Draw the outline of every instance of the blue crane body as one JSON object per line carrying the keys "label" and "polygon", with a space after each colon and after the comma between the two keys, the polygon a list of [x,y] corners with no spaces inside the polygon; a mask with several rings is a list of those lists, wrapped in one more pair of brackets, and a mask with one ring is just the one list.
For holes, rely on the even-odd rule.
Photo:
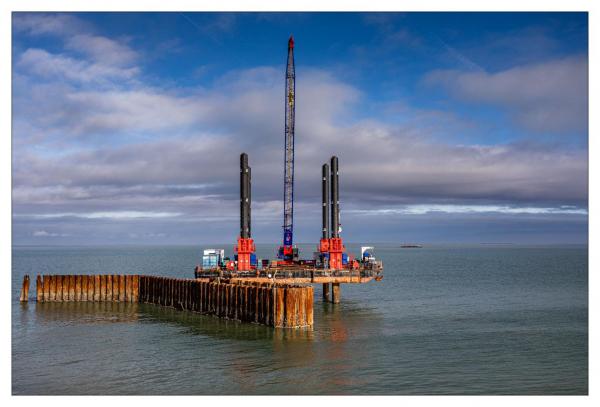
{"label": "blue crane body", "polygon": [[287,262],[293,262],[298,260],[298,250],[293,245],[293,212],[294,190],[294,143],[295,121],[295,77],[294,54],[294,40],[291,36],[288,42],[288,50],[286,74],[285,115],[285,141],[284,164],[284,208],[283,231],[283,245],[279,248],[278,257]]}

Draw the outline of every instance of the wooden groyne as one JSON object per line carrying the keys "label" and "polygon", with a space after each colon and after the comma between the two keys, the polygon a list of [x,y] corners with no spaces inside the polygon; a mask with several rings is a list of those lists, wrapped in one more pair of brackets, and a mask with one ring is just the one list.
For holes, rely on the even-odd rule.
{"label": "wooden groyne", "polygon": [[[312,286],[249,282],[207,281],[140,275],[44,275],[36,277],[36,298],[38,302],[105,301],[155,304],[235,320],[285,328],[311,327],[313,323],[313,299],[314,291]],[[22,290],[21,301],[28,301]],[[30,277],[26,276],[28,288]]]}

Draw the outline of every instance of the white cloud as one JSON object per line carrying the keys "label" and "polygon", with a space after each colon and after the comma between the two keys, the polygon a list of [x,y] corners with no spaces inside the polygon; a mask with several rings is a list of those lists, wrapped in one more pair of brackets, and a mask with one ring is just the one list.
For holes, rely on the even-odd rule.
{"label": "white cloud", "polygon": [[134,63],[139,57],[138,53],[126,45],[106,37],[86,34],[80,34],[68,38],[66,41],[66,48],[80,52],[102,65],[115,66],[128,66]]}
{"label": "white cloud", "polygon": [[13,29],[18,32],[23,32],[32,35],[52,35],[63,36],[71,34],[80,30],[87,26],[83,21],[72,15],[66,14],[62,14],[26,13],[18,12],[13,14]]}
{"label": "white cloud", "polygon": [[18,59],[17,66],[29,73],[52,81],[63,80],[80,83],[95,83],[100,84],[105,83],[109,80],[129,80],[136,76],[139,72],[139,68],[135,67],[125,68],[117,67],[75,59],[64,55],[56,54],[52,54],[42,49],[30,48],[25,51]]}
{"label": "white cloud", "polygon": [[453,70],[440,70],[431,72],[425,77],[425,82],[431,85],[441,85],[458,97],[474,103],[482,103],[504,107],[514,116],[517,121],[530,129],[541,131],[587,131],[588,89],[588,63],[586,57],[578,56],[542,63],[515,67],[504,71],[493,73],[481,72],[465,72]]}
{"label": "white cloud", "polygon": [[352,213],[368,215],[387,215],[391,214],[412,215],[424,215],[434,213],[463,214],[490,213],[513,214],[537,214],[588,215],[588,210],[579,208],[566,206],[556,207],[525,207],[490,205],[434,205],[421,204],[419,205],[408,205],[398,208],[386,208],[370,210],[347,210],[346,213]]}
{"label": "white cloud", "polygon": [[72,217],[88,219],[101,219],[124,220],[147,218],[170,218],[180,216],[180,213],[166,212],[154,212],[132,211],[114,211],[112,212],[102,212],[80,213],[73,212],[71,213],[57,213],[35,214],[15,214],[14,217],[21,218],[46,219],[65,218]]}
{"label": "white cloud", "polygon": [[33,238],[34,237],[65,237],[69,236],[68,234],[60,233],[48,232],[44,230],[37,230],[32,233]]}

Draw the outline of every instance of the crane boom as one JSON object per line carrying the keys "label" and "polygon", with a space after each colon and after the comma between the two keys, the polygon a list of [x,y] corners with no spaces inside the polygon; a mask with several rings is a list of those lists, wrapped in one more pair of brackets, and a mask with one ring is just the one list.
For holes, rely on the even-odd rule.
{"label": "crane boom", "polygon": [[280,249],[279,257],[288,260],[292,260],[293,252],[293,210],[294,178],[294,138],[295,116],[295,77],[294,54],[294,41],[292,35],[288,42],[288,52],[286,73],[285,108],[285,132],[284,175],[284,217],[283,228],[284,234],[283,241],[283,245]]}

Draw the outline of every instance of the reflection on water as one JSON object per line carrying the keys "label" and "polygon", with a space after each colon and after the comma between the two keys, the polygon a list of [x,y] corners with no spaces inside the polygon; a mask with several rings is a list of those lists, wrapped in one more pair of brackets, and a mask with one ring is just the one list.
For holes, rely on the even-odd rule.
{"label": "reflection on water", "polygon": [[30,304],[35,308],[35,314],[37,319],[46,323],[63,323],[92,324],[113,323],[134,322],[138,320],[138,308],[139,304],[135,303],[107,302],[51,302],[35,303]]}
{"label": "reflection on water", "polygon": [[150,304],[139,304],[141,320],[144,322],[149,322],[173,324],[186,328],[186,332],[193,335],[203,335],[210,336],[216,339],[249,340],[310,340],[313,335],[313,330],[308,328],[304,329],[287,329],[279,328],[275,329],[271,327],[263,325],[250,323],[243,323],[238,321],[186,311],[182,311],[167,307],[163,307]]}

